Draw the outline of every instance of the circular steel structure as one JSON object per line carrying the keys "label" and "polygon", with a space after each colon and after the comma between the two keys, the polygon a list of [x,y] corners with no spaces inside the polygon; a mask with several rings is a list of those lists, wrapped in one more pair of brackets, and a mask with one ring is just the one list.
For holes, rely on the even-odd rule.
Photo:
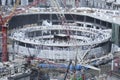
{"label": "circular steel structure", "polygon": [[[43,58],[51,60],[55,60],[64,61],[72,59],[74,60],[75,59],[75,55],[82,56],[86,50],[87,50],[93,46],[97,46],[90,51],[91,54],[91,56],[94,51],[94,54],[102,53],[105,51],[101,51],[103,44],[109,45],[107,43],[109,40],[111,36],[111,30],[109,29],[104,30],[100,29],[86,27],[75,25],[77,24],[72,24],[68,26],[64,25],[55,25],[47,26],[49,25],[43,26],[34,26],[22,28],[11,33],[11,34],[10,38],[16,43],[12,44],[14,45],[14,49],[16,53],[28,56],[33,55],[39,58]],[[97,50],[98,52],[95,51]]]}

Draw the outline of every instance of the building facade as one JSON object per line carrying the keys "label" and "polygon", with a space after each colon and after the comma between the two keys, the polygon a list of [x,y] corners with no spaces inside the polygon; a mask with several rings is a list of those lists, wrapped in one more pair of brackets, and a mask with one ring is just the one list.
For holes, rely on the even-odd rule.
{"label": "building facade", "polygon": [[[9,5],[14,5],[17,0],[0,0],[0,5],[3,6],[7,6],[5,5],[11,6]],[[32,0],[20,0],[20,5],[23,6],[30,4],[28,3],[34,1]]]}
{"label": "building facade", "polygon": [[88,7],[95,8],[106,9],[110,9],[119,10],[120,8],[120,0],[85,0],[87,8]]}
{"label": "building facade", "polygon": [[[95,8],[106,9],[110,9],[119,10],[120,8],[120,0],[53,0],[60,4],[60,6],[65,7],[71,8],[75,7],[73,8],[78,7],[88,7]],[[39,2],[38,6],[42,6],[40,5],[45,6],[47,5],[54,6],[53,3],[53,1],[51,0],[40,0],[40,4]],[[16,0],[0,0],[0,4],[3,6],[8,5],[13,5],[14,4]],[[20,5],[23,6],[27,5],[32,2],[36,0],[20,0]]]}

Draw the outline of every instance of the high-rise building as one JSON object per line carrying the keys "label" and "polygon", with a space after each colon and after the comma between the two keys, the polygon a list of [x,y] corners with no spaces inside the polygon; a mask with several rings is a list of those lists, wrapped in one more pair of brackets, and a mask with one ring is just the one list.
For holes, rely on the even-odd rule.
{"label": "high-rise building", "polygon": [[11,5],[12,4],[12,0],[8,0],[7,3],[7,5]]}
{"label": "high-rise building", "polygon": [[3,6],[5,6],[6,2],[6,0],[1,0],[2,7]]}
{"label": "high-rise building", "polygon": [[[84,0],[85,1],[82,3],[86,3],[86,6],[89,7],[94,8],[107,9],[115,9],[113,10],[117,9],[116,10],[120,9],[120,0]],[[81,0],[81,1],[82,1],[83,0]],[[84,6],[85,6],[85,5],[84,4]]]}
{"label": "high-rise building", "polygon": [[21,6],[25,6],[28,5],[28,0],[21,0]]}
{"label": "high-rise building", "polygon": [[[17,0],[0,0],[0,5],[4,6],[7,5],[14,5],[15,4]],[[30,4],[28,3],[33,1],[34,0],[20,0],[20,5],[24,6]]]}

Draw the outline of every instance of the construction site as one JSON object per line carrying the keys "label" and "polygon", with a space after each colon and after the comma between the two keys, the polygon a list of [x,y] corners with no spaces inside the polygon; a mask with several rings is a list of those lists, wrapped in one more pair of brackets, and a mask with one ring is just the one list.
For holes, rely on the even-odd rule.
{"label": "construction site", "polygon": [[119,20],[120,14],[119,8],[120,2],[119,0],[102,0],[104,1],[96,0],[97,1],[91,0],[92,1],[86,0],[0,0],[0,24],[1,28],[0,37],[0,41],[1,45],[0,50],[0,80],[119,80],[120,78],[120,33],[120,24]]}

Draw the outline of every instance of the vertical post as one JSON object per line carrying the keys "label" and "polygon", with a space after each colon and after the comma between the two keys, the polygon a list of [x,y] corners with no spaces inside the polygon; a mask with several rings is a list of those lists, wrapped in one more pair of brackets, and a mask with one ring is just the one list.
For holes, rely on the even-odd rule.
{"label": "vertical post", "polygon": [[14,48],[15,44],[15,41],[13,39],[12,44],[12,49],[13,51],[12,56],[12,60],[14,60],[14,59],[15,55],[14,57],[15,50],[15,46]]}
{"label": "vertical post", "polygon": [[7,46],[7,27],[6,26],[2,26],[2,61],[4,62],[8,61],[8,57]]}
{"label": "vertical post", "polygon": [[[114,58],[113,53],[114,53],[111,49],[112,59],[113,59],[111,65],[111,71],[115,70],[114,69]],[[112,46],[113,46],[113,45],[112,44]]]}
{"label": "vertical post", "polygon": [[111,69],[112,72],[114,69],[114,60],[112,60]]}
{"label": "vertical post", "polygon": [[72,60],[71,59],[67,68],[67,70],[65,74],[64,80],[66,80],[67,75],[71,64],[72,64]]}
{"label": "vertical post", "polygon": [[82,71],[82,80],[85,80],[85,68],[83,66],[81,73]]}
{"label": "vertical post", "polygon": [[85,74],[83,72],[82,76],[82,80],[85,80]]}

